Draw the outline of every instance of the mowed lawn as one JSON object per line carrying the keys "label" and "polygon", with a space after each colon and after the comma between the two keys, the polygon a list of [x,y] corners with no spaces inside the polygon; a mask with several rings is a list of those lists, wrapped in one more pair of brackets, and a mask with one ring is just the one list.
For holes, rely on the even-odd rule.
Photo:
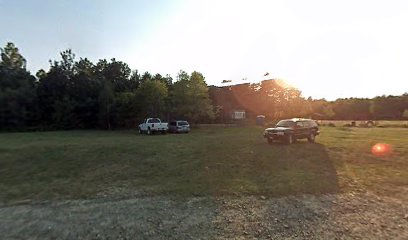
{"label": "mowed lawn", "polygon": [[[189,134],[173,134],[149,136],[139,135],[134,131],[64,131],[52,132],[0,133],[0,202],[7,203],[23,200],[80,199],[97,197],[102,193],[117,197],[131,193],[142,195],[198,196],[221,195],[251,195],[281,196],[307,193],[312,194],[321,194],[351,191],[356,188],[366,189],[382,194],[398,194],[398,188],[408,186],[408,128],[322,128],[316,144],[310,144],[303,140],[289,146],[282,144],[268,144],[262,137],[263,129],[255,127],[237,128],[217,128],[195,129]],[[371,153],[371,146],[379,142],[389,143],[393,148],[393,153],[387,156],[377,157]]]}

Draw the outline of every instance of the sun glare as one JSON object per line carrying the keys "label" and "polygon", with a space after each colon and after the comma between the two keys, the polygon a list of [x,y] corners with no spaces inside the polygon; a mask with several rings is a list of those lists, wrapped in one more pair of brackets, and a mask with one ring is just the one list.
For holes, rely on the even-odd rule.
{"label": "sun glare", "polygon": [[373,146],[372,145],[371,151],[374,155],[378,156],[382,156],[389,155],[392,151],[392,147],[388,144],[382,143],[378,143]]}

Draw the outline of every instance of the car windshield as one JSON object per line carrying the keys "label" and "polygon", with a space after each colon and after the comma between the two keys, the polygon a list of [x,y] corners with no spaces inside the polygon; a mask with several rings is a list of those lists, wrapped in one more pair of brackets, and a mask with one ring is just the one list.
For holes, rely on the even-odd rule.
{"label": "car windshield", "polygon": [[154,119],[150,119],[149,122],[150,123],[160,123],[160,119],[156,118],[152,118]]}
{"label": "car windshield", "polygon": [[185,126],[189,125],[188,122],[184,121],[181,121],[177,124],[180,126]]}
{"label": "car windshield", "polygon": [[296,124],[292,121],[288,120],[281,120],[283,121],[279,121],[276,126],[277,127],[292,127]]}

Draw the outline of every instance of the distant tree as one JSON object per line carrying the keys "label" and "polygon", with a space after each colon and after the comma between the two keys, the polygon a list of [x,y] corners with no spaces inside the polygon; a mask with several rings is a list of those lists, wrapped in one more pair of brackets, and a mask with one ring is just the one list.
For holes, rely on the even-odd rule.
{"label": "distant tree", "polygon": [[161,74],[158,73],[154,75],[152,79],[156,81],[162,81],[163,77],[162,78]]}
{"label": "distant tree", "polygon": [[[39,83],[37,93],[39,104],[42,125],[44,125],[50,128],[68,128],[73,127],[74,123],[69,126],[62,125],[65,123],[69,123],[69,120],[64,120],[64,118],[68,118],[71,114],[68,115],[64,114],[66,109],[73,109],[73,107],[67,105],[73,102],[65,102],[70,100],[68,89],[70,86],[70,79],[59,66],[60,65],[54,64],[46,74],[38,74],[39,78]],[[59,111],[64,111],[64,113],[57,112]]]}
{"label": "distant tree", "polygon": [[252,118],[259,114],[266,115],[268,119],[274,119],[309,116],[318,119],[379,119],[387,119],[394,120],[408,118],[408,93],[398,96],[381,96],[371,99],[352,98],[329,101],[322,99],[315,100],[311,98],[305,99],[299,90],[287,85],[284,81],[277,79],[265,80],[259,83],[247,83],[221,87],[207,86],[204,76],[198,72],[188,73],[181,70],[176,77],[176,82],[170,75],[152,74],[146,71],[142,75],[136,70],[132,71],[127,64],[113,58],[109,60],[102,59],[94,63],[86,58],[77,58],[71,49],[62,51],[58,60],[50,61],[50,66],[48,70],[39,69],[34,77],[26,68],[26,60],[13,43],[7,43],[5,47],[0,49],[0,130],[36,128],[48,129],[99,128],[109,129],[135,126],[137,121],[147,116],[186,119],[193,123],[217,121],[224,122],[231,121],[231,112],[242,109],[246,111],[246,116]]}
{"label": "distant tree", "polygon": [[132,74],[131,70],[127,64],[121,61],[117,61],[114,57],[110,62],[104,59],[99,61],[96,66],[96,71],[99,76],[101,75],[107,80],[111,82],[115,92],[124,92],[129,91],[135,88],[134,82],[130,80],[131,74]]}
{"label": "distant tree", "polygon": [[200,73],[195,71],[191,75],[190,80],[190,84],[189,86],[191,90],[190,101],[191,99],[192,110],[189,116],[187,115],[193,122],[205,121],[206,120],[211,120],[215,117],[209,96],[208,89],[204,76]]}
{"label": "distant tree", "polygon": [[[99,118],[102,128],[111,129],[115,127],[124,127],[130,120],[135,118],[136,112],[125,113],[126,109],[135,111],[136,91],[139,87],[141,83],[141,78],[137,70],[132,72],[128,65],[125,63],[112,58],[110,62],[104,59],[103,60],[99,60],[95,67],[95,73],[96,77],[102,86],[99,97]],[[129,104],[129,106],[125,106],[125,104]]]}
{"label": "distant tree", "polygon": [[144,83],[148,81],[152,80],[152,75],[147,71],[142,75],[141,79],[141,83]]}
{"label": "distant tree", "polygon": [[168,91],[167,87],[164,83],[160,81],[153,80],[151,81],[147,81],[142,83],[137,92],[138,99],[141,107],[141,115],[145,117],[146,116],[154,116],[159,117],[164,115],[165,109],[165,102],[168,95]]}
{"label": "distant tree", "polygon": [[338,99],[332,103],[332,108],[335,114],[335,118],[337,119],[346,120],[364,120],[371,119],[372,117],[370,106],[371,104],[369,100],[367,99],[349,98],[351,99]]}
{"label": "distant tree", "polygon": [[371,111],[374,118],[380,120],[386,119],[393,120],[401,119],[403,115],[403,113],[408,103],[407,101],[406,103],[406,97],[402,96],[385,96],[377,97],[372,100],[372,104]]}
{"label": "distant tree", "polygon": [[51,66],[50,71],[54,69],[58,71],[62,74],[66,76],[65,77],[69,79],[70,78],[74,75],[75,55],[71,49],[68,49],[61,52],[60,51],[61,60],[59,61],[53,60],[55,61],[49,61]]}
{"label": "distant tree", "polygon": [[26,61],[17,48],[13,43],[7,43],[5,47],[0,49],[1,54],[0,67],[0,129],[22,129],[34,126],[37,122],[38,116],[36,90],[37,85],[35,77],[30,74],[26,69]]}
{"label": "distant tree", "polygon": [[113,105],[114,111],[114,115],[113,120],[115,127],[123,128],[123,127],[127,128],[136,127],[139,120],[141,120],[142,116],[140,116],[141,112],[141,107],[140,103],[138,99],[137,93],[133,92],[123,92],[115,94],[114,107]]}
{"label": "distant tree", "polygon": [[36,75],[37,79],[45,78],[47,73],[46,72],[45,70],[41,69],[37,71]]}
{"label": "distant tree", "polygon": [[313,100],[313,99],[309,97],[307,101],[310,106],[311,110],[310,117],[314,118],[315,119],[332,119],[335,115],[334,111],[333,111],[331,103],[324,99],[319,99]]}
{"label": "distant tree", "polygon": [[113,110],[112,108],[114,104],[114,92],[112,84],[109,80],[104,80],[103,83],[103,87],[99,95],[99,108],[100,106],[99,114],[99,118],[102,128],[110,130],[112,129],[112,123],[113,113],[112,115]]}
{"label": "distant tree", "polygon": [[257,114],[261,114],[265,115],[270,118],[275,119],[294,117],[306,116],[310,110],[307,104],[305,99],[301,97],[301,93],[298,89],[288,86],[285,81],[277,79],[263,80],[259,85],[255,85],[253,88],[257,99],[256,104],[258,106],[257,110]]}
{"label": "distant tree", "polygon": [[130,82],[129,85],[129,89],[130,91],[134,91],[140,86],[141,82],[141,77],[138,71],[137,70],[133,70],[135,71],[132,71],[129,81]]}
{"label": "distant tree", "polygon": [[74,111],[77,118],[78,125],[77,128],[93,128],[97,127],[98,123],[98,110],[99,106],[98,100],[101,89],[103,84],[96,78],[95,71],[95,65],[90,61],[86,58],[80,58],[79,62],[75,62],[74,69],[75,75],[71,78],[72,85],[69,90],[69,94],[71,98],[75,101],[75,107]]}
{"label": "distant tree", "polygon": [[4,48],[0,48],[1,52],[1,59],[0,66],[10,69],[16,69],[14,70],[25,69],[26,67],[26,61],[24,57],[19,53],[19,49],[12,42],[8,42]]}
{"label": "distant tree", "polygon": [[103,86],[103,75],[98,72],[96,67],[91,61],[86,58],[81,58],[76,62],[75,55],[71,49],[61,52],[61,60],[50,61],[51,65],[48,72],[41,70],[37,72],[38,82],[39,80],[38,95],[42,123],[48,127],[59,129],[88,128],[93,128],[97,127],[99,118],[99,94]]}
{"label": "distant tree", "polygon": [[170,107],[169,111],[172,118],[184,118],[187,111],[186,109],[186,105],[188,105],[188,83],[190,76],[184,71],[180,70],[177,76],[177,81],[172,85],[171,90],[169,93],[168,106]]}
{"label": "distant tree", "polygon": [[168,87],[170,87],[172,84],[172,79],[170,75],[168,74],[167,73],[165,77],[163,77],[160,73],[159,75],[158,73],[154,75],[152,79],[158,81],[163,82]]}
{"label": "distant tree", "polygon": [[89,59],[85,58],[79,58],[81,59],[77,62],[74,62],[73,68],[74,74],[79,74],[84,75],[89,77],[93,77],[94,75],[95,70],[95,66]]}
{"label": "distant tree", "polygon": [[172,116],[179,118],[184,118],[194,123],[202,121],[208,121],[212,120],[215,116],[213,107],[210,100],[209,95],[208,88],[205,82],[204,76],[200,73],[195,71],[189,76],[185,71],[180,71],[178,75],[178,81],[173,84],[171,96]]}
{"label": "distant tree", "polygon": [[171,86],[173,82],[173,78],[168,74],[165,74],[167,75],[163,78],[167,86],[170,87]]}
{"label": "distant tree", "polygon": [[334,115],[335,117],[335,112],[333,110],[331,105],[324,105],[322,109],[322,113],[323,119],[333,119]]}

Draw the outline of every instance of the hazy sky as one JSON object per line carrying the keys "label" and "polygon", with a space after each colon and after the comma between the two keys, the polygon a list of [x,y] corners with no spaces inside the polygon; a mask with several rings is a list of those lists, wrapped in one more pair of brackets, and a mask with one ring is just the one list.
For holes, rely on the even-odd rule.
{"label": "hazy sky", "polygon": [[195,70],[202,72],[208,84],[221,85],[221,80],[230,79],[235,83],[243,83],[243,77],[252,82],[262,81],[264,73],[269,72],[271,78],[281,78],[300,89],[306,97],[333,99],[340,97],[371,97],[384,94],[401,94],[408,91],[408,1],[376,0],[358,1],[309,1],[300,0],[266,1],[209,0],[205,1],[149,0],[144,1],[56,0],[44,1],[0,0],[0,46],[9,41],[15,42],[28,62],[28,68],[34,73],[41,68],[49,69],[48,59],[59,59],[59,52],[71,47],[78,57],[87,57],[94,61],[101,58],[115,58],[129,64],[131,68],[153,73],[170,74],[175,78],[177,72],[181,69],[191,72]]}

